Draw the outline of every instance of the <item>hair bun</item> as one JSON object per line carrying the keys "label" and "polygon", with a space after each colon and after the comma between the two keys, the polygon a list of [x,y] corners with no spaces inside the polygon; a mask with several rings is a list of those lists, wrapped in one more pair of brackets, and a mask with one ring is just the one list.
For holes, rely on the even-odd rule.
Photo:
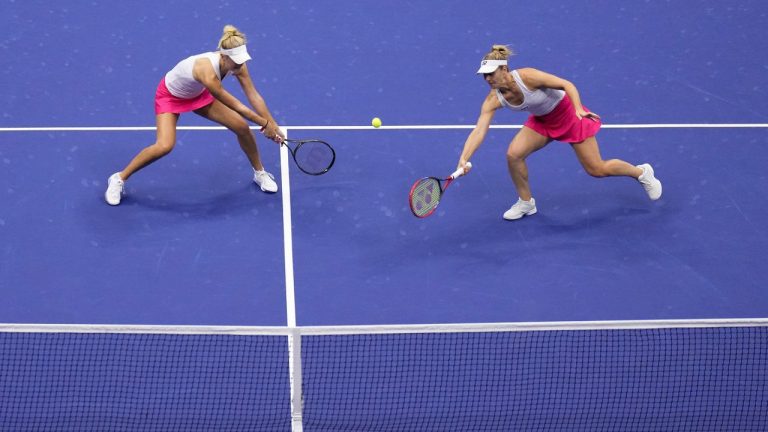
{"label": "hair bun", "polygon": [[245,35],[241,32],[234,26],[230,24],[226,24],[223,29],[223,34],[219,42],[218,47],[228,49],[247,43]]}

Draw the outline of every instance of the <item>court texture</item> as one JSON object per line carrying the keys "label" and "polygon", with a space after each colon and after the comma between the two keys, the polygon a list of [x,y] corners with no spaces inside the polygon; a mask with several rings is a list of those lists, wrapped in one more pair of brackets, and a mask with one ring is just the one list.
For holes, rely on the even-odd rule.
{"label": "court texture", "polygon": [[[242,1],[211,2],[5,1],[0,4],[0,227],[0,322],[12,325],[240,326],[295,327],[748,319],[768,318],[768,174],[768,38],[768,7],[761,1],[512,2],[506,1]],[[629,178],[594,179],[585,173],[568,144],[553,142],[528,159],[530,182],[539,213],[510,223],[501,216],[518,198],[507,170],[505,152],[527,115],[500,109],[483,144],[472,159],[473,171],[452,184],[434,216],[417,220],[408,209],[408,189],[418,177],[450,175],[489,88],[474,71],[492,44],[507,44],[516,52],[511,67],[534,67],[574,82],[586,107],[602,116],[604,126],[597,136],[603,158],[652,164],[665,189],[661,200],[650,201],[639,183]],[[122,205],[112,208],[103,201],[107,178],[155,139],[153,97],[159,79],[182,58],[216,48],[224,24],[234,24],[248,36],[252,80],[289,138],[319,138],[332,144],[338,156],[331,172],[317,178],[300,173],[279,147],[254,131],[267,170],[274,174],[281,191],[265,195],[251,181],[252,172],[232,133],[192,113],[181,115],[175,151],[129,179]],[[234,78],[223,83],[237,98],[247,101]],[[377,130],[369,125],[376,116],[385,124]],[[765,350],[766,332],[757,337]]]}

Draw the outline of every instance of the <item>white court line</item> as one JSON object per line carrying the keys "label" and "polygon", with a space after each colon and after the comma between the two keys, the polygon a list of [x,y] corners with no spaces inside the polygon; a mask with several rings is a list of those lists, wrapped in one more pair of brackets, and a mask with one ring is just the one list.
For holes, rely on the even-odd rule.
{"label": "white court line", "polygon": [[[284,259],[287,327],[292,331],[288,336],[290,398],[291,402],[291,432],[303,432],[303,408],[301,352],[301,336],[296,329],[297,322],[296,317],[294,271],[292,240],[292,224],[289,167],[288,145],[280,145],[280,155],[282,198],[283,229],[284,235]],[[283,127],[283,134],[287,139],[288,135],[287,129]]]}
{"label": "white court line", "polygon": [[[680,124],[671,123],[667,124],[603,124],[601,128],[610,129],[659,129],[672,128],[768,128],[768,123],[694,123]],[[157,127],[151,126],[124,127],[0,127],[0,132],[89,132],[154,131]],[[475,125],[392,125],[390,126],[381,126],[378,130],[432,130],[457,129],[473,129]],[[286,130],[377,130],[371,126],[340,125],[336,126],[318,125],[310,126],[281,126]],[[221,126],[178,126],[176,130],[203,131],[227,130]],[[520,129],[523,125],[491,125],[491,129]],[[251,129],[258,129],[260,126],[251,126]]]}
{"label": "white court line", "polygon": [[[292,226],[291,203],[289,168],[289,160],[288,149],[286,145],[280,145],[280,154],[282,199],[284,242],[284,258],[286,298],[287,326],[291,328],[295,328],[297,322],[296,318],[294,276],[292,241]],[[288,136],[286,128],[282,128],[286,137]]]}

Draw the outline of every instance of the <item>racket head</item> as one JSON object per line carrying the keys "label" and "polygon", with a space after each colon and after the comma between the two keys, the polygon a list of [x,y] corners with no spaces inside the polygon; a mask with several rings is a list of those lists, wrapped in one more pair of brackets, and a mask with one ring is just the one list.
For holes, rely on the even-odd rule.
{"label": "racket head", "polygon": [[411,211],[416,217],[423,218],[430,216],[436,209],[439,203],[442,193],[442,189],[440,185],[440,181],[436,178],[432,177],[427,177],[417,180],[412,186],[409,195],[409,203]]}
{"label": "racket head", "polygon": [[299,141],[297,146],[292,150],[293,157],[296,164],[300,170],[307,174],[316,176],[327,173],[331,168],[335,162],[335,150],[327,143],[320,140],[305,140]]}

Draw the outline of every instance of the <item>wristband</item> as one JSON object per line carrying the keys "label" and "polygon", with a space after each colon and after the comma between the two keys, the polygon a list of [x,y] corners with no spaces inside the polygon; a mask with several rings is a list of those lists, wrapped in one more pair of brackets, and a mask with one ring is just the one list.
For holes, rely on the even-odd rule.
{"label": "wristband", "polygon": [[260,132],[264,132],[266,128],[269,124],[270,120],[268,118],[268,121],[260,128]]}

